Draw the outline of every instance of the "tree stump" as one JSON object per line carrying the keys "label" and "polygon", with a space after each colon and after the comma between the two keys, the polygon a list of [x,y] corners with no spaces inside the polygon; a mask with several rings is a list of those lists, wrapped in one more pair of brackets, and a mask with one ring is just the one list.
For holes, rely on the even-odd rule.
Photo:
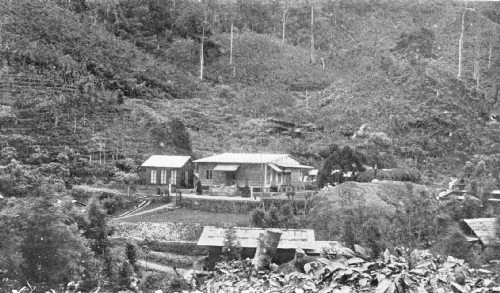
{"label": "tree stump", "polygon": [[254,267],[256,271],[265,269],[269,269],[269,267],[276,252],[281,236],[281,232],[272,231],[267,229],[266,232],[259,235],[259,239],[257,245],[256,252],[254,258],[252,262]]}

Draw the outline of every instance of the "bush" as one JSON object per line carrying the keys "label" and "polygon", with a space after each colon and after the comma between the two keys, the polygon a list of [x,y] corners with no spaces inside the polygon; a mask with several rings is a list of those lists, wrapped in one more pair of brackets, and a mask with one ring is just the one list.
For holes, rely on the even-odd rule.
{"label": "bush", "polygon": [[168,292],[180,292],[189,291],[191,288],[190,284],[182,277],[180,276],[176,276],[170,280],[168,286]]}
{"label": "bush", "polygon": [[250,187],[249,186],[247,182],[242,190],[242,195],[240,196],[248,198],[252,195],[251,194]]}
{"label": "bush", "polygon": [[201,180],[197,180],[196,183],[196,194],[198,195],[202,195],[203,193],[203,189],[202,185]]}
{"label": "bush", "polygon": [[123,160],[116,161],[115,166],[120,170],[124,172],[128,172],[135,171],[137,167],[137,166],[134,161],[130,158],[127,158]]}
{"label": "bush", "polygon": [[265,211],[259,208],[252,211],[250,219],[251,225],[254,227],[259,227],[264,228],[266,225],[266,215]]}
{"label": "bush", "polygon": [[133,274],[133,269],[131,264],[130,264],[126,261],[125,260],[122,264],[122,265],[119,272],[119,286],[123,288],[128,288],[130,284],[131,278]]}
{"label": "bush", "polygon": [[138,271],[138,267],[136,264],[138,257],[138,248],[136,244],[128,242],[126,245],[126,254],[128,262],[134,267],[134,271]]}
{"label": "bush", "polygon": [[469,243],[462,232],[458,230],[452,232],[437,245],[440,252],[444,255],[450,255],[454,257],[463,259],[467,262],[474,266],[479,264],[479,257],[474,251],[473,247]]}
{"label": "bush", "polygon": [[275,228],[279,227],[281,222],[281,217],[279,211],[277,207],[273,205],[274,206],[271,206],[267,213],[265,217],[265,222],[266,227]]}
{"label": "bush", "polygon": [[155,289],[166,288],[168,285],[168,280],[166,275],[161,273],[152,273],[145,275],[141,283],[142,283],[142,287],[146,289]]}

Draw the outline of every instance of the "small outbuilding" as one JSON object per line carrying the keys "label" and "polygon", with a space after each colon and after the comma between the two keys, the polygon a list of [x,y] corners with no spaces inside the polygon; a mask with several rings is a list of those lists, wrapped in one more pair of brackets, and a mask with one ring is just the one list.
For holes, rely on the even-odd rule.
{"label": "small outbuilding", "polygon": [[462,230],[465,234],[469,242],[477,242],[484,246],[488,246],[497,245],[500,243],[498,238],[496,235],[496,231],[498,228],[498,226],[496,218],[476,218],[474,219],[463,219],[460,224]]}
{"label": "small outbuilding", "polygon": [[193,188],[193,173],[194,167],[190,156],[153,155],[140,166],[145,170],[145,176],[149,185],[162,186],[166,186],[170,185],[177,188]]}
{"label": "small outbuilding", "polygon": [[[300,248],[306,251],[311,250],[316,248],[314,230],[308,229],[270,229],[282,232],[273,263],[281,264],[289,261],[294,258],[296,249]],[[199,239],[197,245],[208,247],[209,251],[208,267],[211,269],[220,258],[224,244],[225,236],[227,228],[220,228],[213,226],[205,226]],[[253,258],[255,253],[260,234],[264,234],[267,229],[246,227],[234,227],[236,239],[242,249],[241,254],[242,258]]]}

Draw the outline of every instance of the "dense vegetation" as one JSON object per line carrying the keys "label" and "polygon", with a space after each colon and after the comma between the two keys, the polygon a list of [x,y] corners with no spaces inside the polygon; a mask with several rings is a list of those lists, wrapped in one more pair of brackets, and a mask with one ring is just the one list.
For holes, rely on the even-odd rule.
{"label": "dense vegetation", "polygon": [[[492,2],[478,2],[465,9],[459,1],[368,1],[360,0],[314,1],[314,23],[311,28],[311,1],[289,1],[55,0],[41,1],[20,0],[0,2],[0,195],[9,198],[0,203],[0,240],[0,273],[1,287],[16,286],[27,281],[46,289],[84,276],[85,288],[124,286],[137,271],[134,248],[129,246],[125,257],[107,242],[106,214],[115,213],[129,204],[112,192],[88,196],[90,190],[74,185],[104,185],[128,191],[142,182],[137,165],[152,153],[203,155],[226,151],[286,152],[319,169],[321,185],[343,182],[343,172],[354,171],[357,181],[369,181],[373,178],[415,182],[442,187],[450,176],[463,178],[471,194],[486,204],[489,191],[500,188],[500,124],[493,118],[498,111],[500,48],[498,29],[500,4]],[[348,184],[346,192],[340,196],[337,218],[322,218],[330,212],[317,213],[317,218],[305,219],[288,206],[253,212],[252,224],[264,227],[302,227],[331,221],[342,225],[326,225],[326,239],[339,239],[351,246],[358,242],[372,249],[373,255],[393,245],[432,246],[443,223],[465,217],[494,216],[485,204],[481,210],[469,201],[436,208],[428,193],[417,193],[410,199],[402,196],[402,204],[394,204],[386,215],[365,207],[364,199],[353,195],[356,188]],[[86,212],[76,212],[66,195],[92,202]],[[461,234],[449,229],[443,250],[459,246]],[[270,118],[296,125],[286,131],[277,131]],[[380,167],[378,175],[366,167]],[[420,220],[409,226],[407,221],[414,218]],[[403,187],[401,194],[414,194]],[[186,285],[173,280],[173,287]]]}

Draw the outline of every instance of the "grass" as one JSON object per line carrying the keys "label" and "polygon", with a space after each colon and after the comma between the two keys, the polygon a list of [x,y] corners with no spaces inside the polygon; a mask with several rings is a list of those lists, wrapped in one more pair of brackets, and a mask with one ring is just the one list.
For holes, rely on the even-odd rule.
{"label": "grass", "polygon": [[195,210],[180,208],[180,209],[168,211],[163,211],[160,213],[151,213],[130,217],[119,221],[128,222],[179,222],[202,223],[205,225],[212,225],[231,224],[237,226],[249,226],[249,214],[216,213],[213,213]]}

